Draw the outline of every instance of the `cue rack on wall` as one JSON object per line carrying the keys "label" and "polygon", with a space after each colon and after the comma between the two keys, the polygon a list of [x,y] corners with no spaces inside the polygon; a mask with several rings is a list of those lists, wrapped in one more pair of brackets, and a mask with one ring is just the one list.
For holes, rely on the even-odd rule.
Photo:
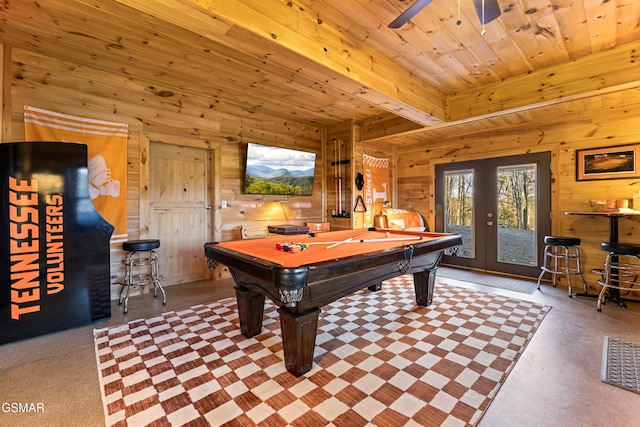
{"label": "cue rack on wall", "polygon": [[330,223],[331,230],[353,229],[353,200],[354,194],[353,190],[354,184],[353,179],[354,175],[353,134],[352,122],[348,121],[330,128],[325,135],[324,158],[325,170],[325,201],[326,217]]}
{"label": "cue rack on wall", "polygon": [[349,218],[349,191],[350,185],[346,185],[345,179],[347,169],[351,159],[346,158],[346,149],[342,139],[338,138],[333,141],[334,145],[333,158],[331,165],[333,169],[334,183],[335,205],[331,212],[331,216],[334,218]]}

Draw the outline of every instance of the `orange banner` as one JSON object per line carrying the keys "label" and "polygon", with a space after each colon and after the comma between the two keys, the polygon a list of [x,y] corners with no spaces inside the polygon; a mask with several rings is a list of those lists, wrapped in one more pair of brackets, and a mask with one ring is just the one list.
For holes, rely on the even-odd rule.
{"label": "orange banner", "polygon": [[380,213],[383,203],[390,201],[389,168],[389,158],[377,158],[363,154],[364,182],[364,199],[367,210],[365,214],[364,226],[368,227],[373,225],[373,219],[376,214]]}
{"label": "orange banner", "polygon": [[24,106],[25,141],[73,142],[86,144],[88,151],[88,188],[90,197],[96,209],[104,219],[114,227],[110,244],[118,245],[127,240],[128,229],[127,218],[127,152],[128,124],[123,124],[71,116],[32,107]]}

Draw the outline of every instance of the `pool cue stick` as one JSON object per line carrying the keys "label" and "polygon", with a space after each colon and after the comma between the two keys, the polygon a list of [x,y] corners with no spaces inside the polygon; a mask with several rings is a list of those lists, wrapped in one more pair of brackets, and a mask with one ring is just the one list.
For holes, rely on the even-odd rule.
{"label": "pool cue stick", "polygon": [[[354,241],[360,237],[361,237],[365,236],[369,234],[368,232],[352,237],[351,237],[342,241],[339,241],[332,244],[326,247],[325,249],[330,249],[339,245],[350,242],[350,241]],[[330,242],[316,242],[319,243],[332,243]]]}
{"label": "pool cue stick", "polygon": [[333,244],[326,249],[345,243],[372,243],[376,242],[397,241],[419,241],[424,239],[418,235],[414,237],[409,237],[387,238],[361,239],[351,238],[341,241],[335,241],[315,242],[311,242],[307,243],[310,245]]}
{"label": "pool cue stick", "polygon": [[357,241],[360,242],[364,242],[362,243],[373,242],[397,241],[416,241],[423,240],[423,236],[409,236],[409,237],[383,238],[365,239]]}
{"label": "pool cue stick", "polygon": [[339,138],[338,141],[338,151],[337,155],[338,161],[337,160],[338,166],[338,193],[337,195],[338,199],[339,211],[338,211],[340,216],[342,216],[343,211],[342,202],[342,178],[341,155],[341,142]]}
{"label": "pool cue stick", "polygon": [[330,249],[339,245],[344,244],[342,243],[347,243],[354,240],[354,238],[352,237],[345,240],[341,241],[340,241],[326,247],[325,249]]}
{"label": "pool cue stick", "polygon": [[314,242],[309,242],[309,245],[332,244],[325,249],[329,249],[338,245],[346,243],[371,243],[376,242],[399,241],[419,241],[423,240],[423,237],[419,236],[406,237],[388,238],[361,239],[357,239],[357,236],[341,241],[336,241]]}
{"label": "pool cue stick", "polygon": [[335,138],[334,139],[334,188],[335,200],[334,207],[335,215],[339,215],[338,196],[338,172],[337,149],[337,142]]}

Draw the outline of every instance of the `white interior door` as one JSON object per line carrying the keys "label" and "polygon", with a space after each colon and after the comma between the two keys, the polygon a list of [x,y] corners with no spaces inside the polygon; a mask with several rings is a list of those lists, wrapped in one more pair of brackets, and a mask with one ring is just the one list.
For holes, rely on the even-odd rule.
{"label": "white interior door", "polygon": [[210,276],[203,253],[203,244],[211,239],[211,209],[209,204],[210,154],[208,150],[158,143],[151,143],[150,148],[149,179],[150,219],[150,238],[156,236],[162,241],[159,252],[160,272],[164,278],[163,283],[168,285],[206,279]]}

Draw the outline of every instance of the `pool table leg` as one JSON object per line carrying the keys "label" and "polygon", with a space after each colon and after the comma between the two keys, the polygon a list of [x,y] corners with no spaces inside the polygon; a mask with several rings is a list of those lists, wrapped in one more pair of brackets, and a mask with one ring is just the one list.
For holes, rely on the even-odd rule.
{"label": "pool table leg", "polygon": [[368,289],[373,292],[376,292],[381,290],[382,288],[382,283],[380,282],[373,285],[368,286]]}
{"label": "pool table leg", "polygon": [[430,269],[427,269],[421,272],[416,272],[413,274],[414,282],[414,286],[417,305],[428,306],[432,303],[437,269],[439,267],[435,267]]}
{"label": "pool table leg", "polygon": [[241,333],[248,338],[258,335],[261,331],[264,311],[265,296],[257,292],[254,292],[236,285],[235,289]]}
{"label": "pool table leg", "polygon": [[286,370],[298,377],[309,371],[312,366],[320,309],[316,308],[310,311],[296,315],[284,308],[278,308],[280,319]]}

